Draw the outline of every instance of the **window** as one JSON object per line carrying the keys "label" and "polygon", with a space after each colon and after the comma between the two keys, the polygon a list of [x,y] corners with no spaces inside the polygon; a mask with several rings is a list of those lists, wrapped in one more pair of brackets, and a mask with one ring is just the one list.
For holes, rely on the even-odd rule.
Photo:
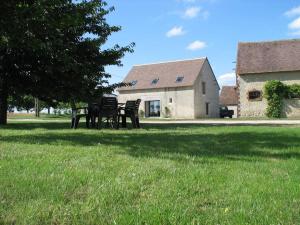
{"label": "window", "polygon": [[172,103],[172,98],[169,98],[169,103]]}
{"label": "window", "polygon": [[176,79],[176,83],[181,83],[183,81],[184,77],[182,76],[178,76]]}
{"label": "window", "polygon": [[160,117],[160,101],[158,100],[154,100],[156,101],[146,101],[145,104],[145,116],[148,117]]}
{"label": "window", "polygon": [[157,79],[152,80],[151,85],[156,85],[158,83],[159,79],[160,78],[155,78]]}
{"label": "window", "polygon": [[209,115],[209,104],[210,103],[206,102],[206,115]]}
{"label": "window", "polygon": [[249,101],[261,101],[262,99],[262,92],[257,90],[253,90],[248,92],[248,97]]}
{"label": "window", "polygon": [[137,80],[133,80],[131,83],[131,86],[135,86],[137,84]]}
{"label": "window", "polygon": [[206,93],[206,83],[204,82],[202,82],[202,92],[204,96]]}

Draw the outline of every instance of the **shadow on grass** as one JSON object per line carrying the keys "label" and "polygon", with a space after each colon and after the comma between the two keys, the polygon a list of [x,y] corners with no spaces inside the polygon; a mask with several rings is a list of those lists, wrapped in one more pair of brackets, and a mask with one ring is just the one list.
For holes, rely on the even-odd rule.
{"label": "shadow on grass", "polygon": [[[118,154],[127,154],[134,157],[143,157],[166,158],[174,160],[185,161],[193,157],[197,160],[212,158],[222,158],[232,160],[238,160],[279,159],[300,158],[300,137],[299,133],[295,131],[283,130],[283,132],[272,132],[272,129],[266,129],[266,132],[259,132],[254,128],[239,132],[235,129],[229,130],[223,132],[216,130],[205,133],[205,130],[191,130],[191,132],[173,132],[174,129],[205,127],[201,125],[168,124],[168,125],[157,124],[155,125],[146,125],[144,130],[125,132],[80,132],[82,130],[59,133],[53,132],[22,134],[24,135],[13,135],[0,137],[0,142],[46,145],[54,145],[61,144],[67,146],[76,146],[83,147],[88,146],[117,147]],[[11,124],[5,129],[29,129],[43,128],[51,130],[59,130],[67,127],[68,123],[59,123],[55,124],[43,123],[40,124],[32,123],[26,124]]]}
{"label": "shadow on grass", "polygon": [[[66,129],[70,129],[71,125],[71,123],[63,122],[52,122],[52,123],[48,121],[42,122],[33,122],[35,121],[29,122],[21,122],[13,121],[15,122],[11,122],[7,125],[3,126],[0,125],[0,130],[33,130],[38,129],[55,130]],[[81,127],[84,127],[84,124],[81,124]]]}
{"label": "shadow on grass", "polygon": [[[165,130],[170,129],[180,129],[185,128],[187,129],[203,127],[242,127],[251,126],[262,127],[266,126],[271,127],[299,127],[299,125],[287,125],[265,124],[259,124],[255,125],[247,124],[189,124],[191,123],[186,124],[182,123],[183,124],[172,123],[166,124],[156,123],[154,122],[150,124],[149,123],[141,125],[144,130],[157,129]],[[65,122],[51,122],[47,121],[43,122],[18,122],[14,121],[16,122],[12,122],[5,126],[0,126],[0,130],[6,129],[11,130],[29,130],[42,129],[51,130],[66,129],[70,129],[71,123]],[[84,128],[82,129],[86,129],[85,124],[85,122],[81,122],[79,126],[79,129]],[[132,130],[132,125],[128,122],[128,128]]]}

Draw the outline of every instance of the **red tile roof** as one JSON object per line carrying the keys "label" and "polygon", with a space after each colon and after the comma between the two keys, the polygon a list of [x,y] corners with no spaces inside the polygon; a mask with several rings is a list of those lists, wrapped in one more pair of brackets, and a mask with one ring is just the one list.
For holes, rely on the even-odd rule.
{"label": "red tile roof", "polygon": [[243,43],[239,43],[238,48],[237,71],[238,75],[247,74],[260,73],[277,72],[300,71],[300,40],[284,40],[282,41],[263,42]]}
{"label": "red tile roof", "polygon": [[[126,77],[123,82],[128,83],[135,81],[137,81],[135,85],[130,87],[123,87],[119,89],[120,91],[125,90],[156,89],[159,88],[180,87],[193,86],[202,68],[204,63],[208,58],[201,58],[199,59],[177,61],[161,63],[134,66]],[[176,82],[177,77],[184,77],[182,82]],[[152,84],[153,79],[159,79],[157,84]]]}
{"label": "red tile roof", "polygon": [[238,96],[237,87],[235,86],[223,86],[221,91],[220,98],[220,105],[227,106],[234,105],[238,105]]}

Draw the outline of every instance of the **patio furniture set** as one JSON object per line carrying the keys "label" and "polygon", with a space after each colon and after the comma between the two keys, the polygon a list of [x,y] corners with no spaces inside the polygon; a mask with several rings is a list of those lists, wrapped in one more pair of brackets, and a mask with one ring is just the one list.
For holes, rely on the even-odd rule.
{"label": "patio furniture set", "polygon": [[72,115],[71,128],[75,129],[78,128],[79,122],[81,118],[86,118],[86,128],[94,128],[101,129],[104,124],[106,128],[107,127],[115,129],[119,129],[120,125],[120,119],[121,121],[121,126],[125,129],[127,125],[126,118],[130,118],[132,123],[132,128],[140,128],[139,118],[138,111],[141,100],[140,99],[133,101],[128,101],[125,103],[119,103],[115,97],[103,97],[100,103],[91,103],[88,107],[76,108],[72,109]]}

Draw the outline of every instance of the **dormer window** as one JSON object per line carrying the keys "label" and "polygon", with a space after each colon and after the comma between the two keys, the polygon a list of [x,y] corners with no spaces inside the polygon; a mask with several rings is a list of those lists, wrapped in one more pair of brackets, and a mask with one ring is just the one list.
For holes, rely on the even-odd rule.
{"label": "dormer window", "polygon": [[182,76],[178,76],[176,79],[176,83],[181,83],[183,81],[184,77]]}
{"label": "dormer window", "polygon": [[135,86],[136,85],[138,81],[136,80],[134,80],[131,82],[131,86]]}
{"label": "dormer window", "polygon": [[157,79],[153,79],[151,83],[151,85],[156,85],[158,83],[159,79],[160,78],[155,78]]}

